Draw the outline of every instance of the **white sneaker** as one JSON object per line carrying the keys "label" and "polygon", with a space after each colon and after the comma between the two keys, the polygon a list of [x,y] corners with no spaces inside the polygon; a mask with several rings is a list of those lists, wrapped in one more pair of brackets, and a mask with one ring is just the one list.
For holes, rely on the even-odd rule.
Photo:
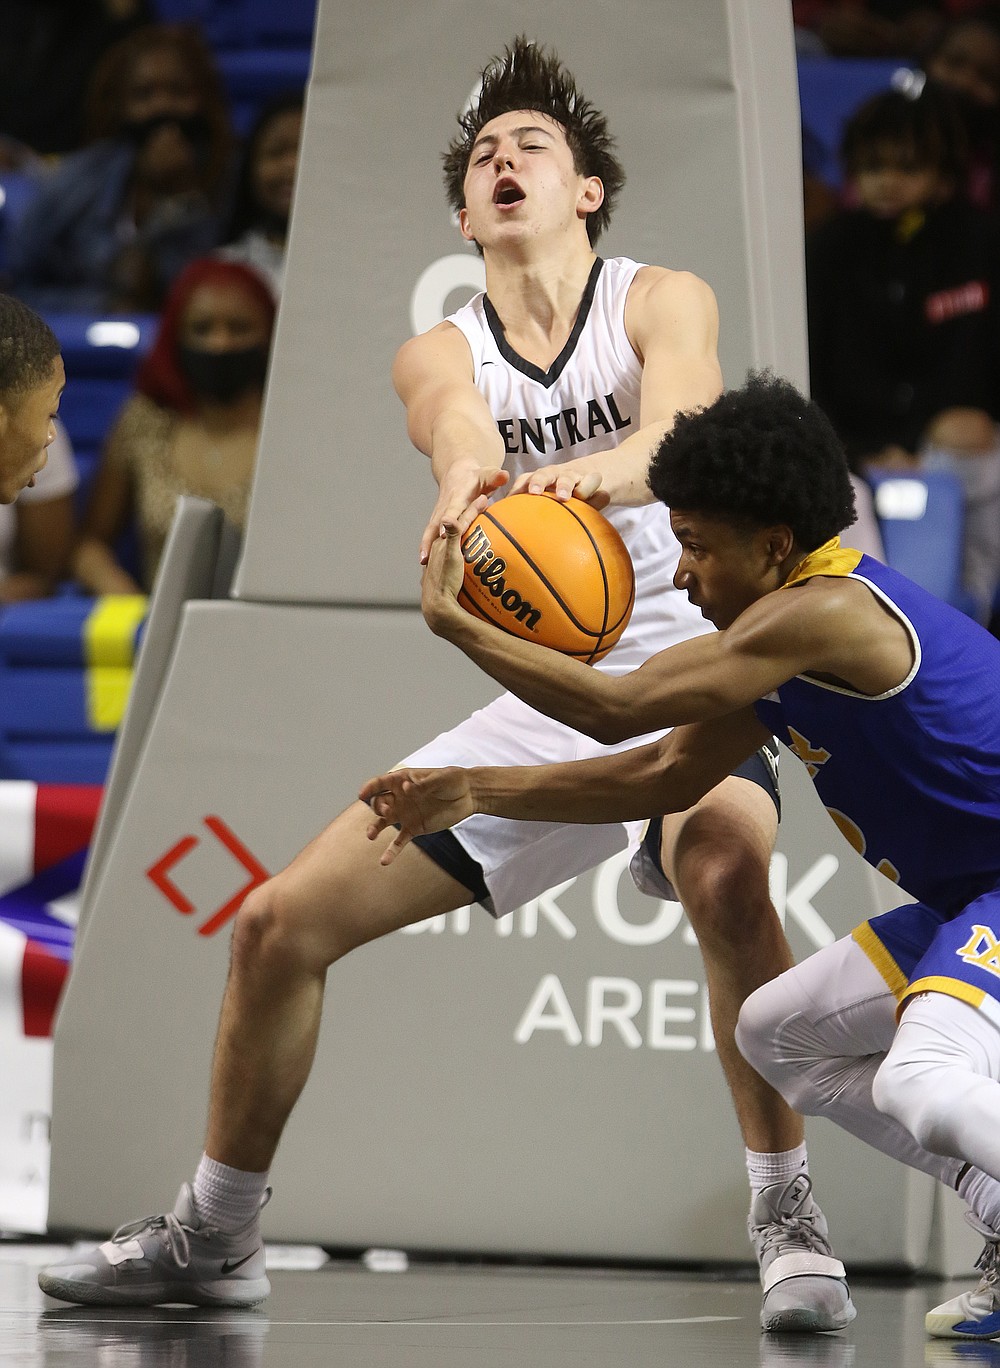
{"label": "white sneaker", "polygon": [[[265,1299],[270,1291],[258,1215],[236,1234],[224,1233],[203,1223],[195,1207],[191,1187],[186,1183],[181,1187],[173,1213],[148,1217],[119,1227],[108,1241],[89,1251],[75,1252],[38,1273],[39,1288],[53,1298],[86,1305],[146,1306],[173,1303],[203,1306],[252,1307]],[[268,1188],[261,1206],[271,1197]]]}
{"label": "white sneaker", "polygon": [[845,1328],[856,1316],[843,1265],[832,1253],[826,1220],[811,1196],[812,1186],[809,1176],[801,1173],[788,1182],[769,1185],[753,1201],[747,1227],[758,1256],[763,1292],[761,1327],[766,1332],[810,1332],[833,1331]]}
{"label": "white sneaker", "polygon": [[1000,1235],[982,1223],[970,1212],[966,1212],[966,1221],[985,1238],[985,1246],[975,1266],[982,1272],[982,1278],[975,1289],[948,1300],[927,1313],[925,1323],[927,1334],[939,1338],[991,1340],[1000,1338]]}

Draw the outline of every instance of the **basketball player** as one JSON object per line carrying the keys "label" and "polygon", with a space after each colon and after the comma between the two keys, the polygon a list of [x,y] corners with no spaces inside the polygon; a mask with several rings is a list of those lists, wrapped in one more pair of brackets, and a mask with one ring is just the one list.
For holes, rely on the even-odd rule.
{"label": "basketball player", "polygon": [[34,478],[46,463],[48,446],[56,439],[54,422],[65,381],[65,373],[57,339],[44,321],[31,309],[8,295],[0,294],[0,504],[12,504],[23,488],[34,485]]}
{"label": "basketball player", "polygon": [[[605,663],[611,672],[626,672],[665,644],[709,630],[669,581],[679,549],[645,482],[650,454],[679,409],[710,403],[721,389],[715,299],[705,283],[687,274],[596,257],[593,249],[624,180],[603,116],[581,96],[558,60],[520,40],[484,73],[482,93],[445,157],[446,185],[464,237],[477,245],[485,260],[487,294],[400,349],[393,372],[414,445],[428,456],[440,491],[419,550],[424,561],[443,525],[465,518],[501,487],[608,501],[635,563],[639,594],[629,630]],[[312,1062],[327,970],[342,954],[376,937],[478,900],[498,917],[626,847],[628,835],[620,823],[594,829],[472,820],[458,833],[421,838],[387,874],[366,837],[371,812],[360,802],[336,819],[284,872],[248,897],[237,921],[216,1053],[206,1150],[191,1187],[183,1187],[174,1213],[121,1232],[97,1251],[42,1272],[42,1290],[71,1301],[128,1304],[170,1301],[252,1305],[268,1293],[257,1220],[272,1155]],[[801,1119],[745,1064],[733,1041],[738,1007],[749,993],[792,963],[768,893],[768,868],[778,816],[773,767],[755,755],[690,814],[663,823],[662,859],[687,909],[705,955],[715,1036],[747,1144],[753,1203],[749,1225],[764,1277],[763,1325],[769,1330],[838,1329],[855,1317],[842,1265],[830,1250],[824,1218],[811,1197]],[[509,764],[563,759],[605,750],[507,695],[408,758],[420,766],[486,758]]]}
{"label": "basketball player", "polygon": [[[927,1330],[945,1337],[1000,1338],[1000,642],[969,619],[873,559],[840,546],[836,533],[853,519],[853,495],[842,450],[826,417],[785,382],[763,376],[676,422],[653,458],[650,485],[666,504],[683,551],[674,581],[721,631],[658,653],[635,673],[615,679],[475,620],[456,603],[463,568],[457,534],[436,548],[425,578],[425,613],[434,630],[458,645],[489,673],[542,710],[608,739],[675,724],[667,738],[616,756],[554,766],[395,773],[369,782],[361,793],[374,804],[373,838],[388,821],[402,824],[385,862],[415,834],[479,814],[586,823],[687,809],[774,731],[798,753],[841,831],[868,860],[919,900],[874,918],[750,995],[739,1018],[739,1047],[797,1109],[828,1116],[857,1136],[958,1189],[986,1240],[980,1286],[928,1313]],[[633,865],[640,878],[656,877],[658,851],[648,838]]]}

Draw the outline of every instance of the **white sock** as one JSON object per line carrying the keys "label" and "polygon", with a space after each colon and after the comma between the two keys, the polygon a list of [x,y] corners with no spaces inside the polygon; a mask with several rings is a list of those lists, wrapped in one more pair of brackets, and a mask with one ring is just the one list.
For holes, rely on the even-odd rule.
{"label": "white sock", "polygon": [[964,1199],[975,1215],[993,1230],[1000,1232],[1000,1186],[994,1178],[971,1165],[965,1165],[956,1187],[959,1195]]}
{"label": "white sock", "polygon": [[752,1198],[756,1197],[763,1189],[777,1183],[787,1183],[800,1174],[808,1174],[807,1146],[803,1144],[789,1151],[773,1153],[752,1151],[746,1148],[746,1163]]}
{"label": "white sock", "polygon": [[195,1206],[205,1224],[227,1233],[235,1233],[250,1223],[259,1211],[266,1187],[268,1174],[243,1171],[218,1162],[203,1154],[192,1185]]}

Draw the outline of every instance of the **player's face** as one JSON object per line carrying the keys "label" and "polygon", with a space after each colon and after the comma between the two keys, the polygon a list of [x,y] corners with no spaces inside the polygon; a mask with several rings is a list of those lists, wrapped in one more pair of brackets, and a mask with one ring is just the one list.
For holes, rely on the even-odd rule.
{"label": "player's face", "polygon": [[56,437],[54,422],[65,381],[64,365],[60,356],[53,363],[49,377],[36,388],[0,404],[0,504],[11,504],[24,487],[34,484],[34,477],[46,464],[48,447]]}
{"label": "player's face", "polygon": [[670,510],[671,526],[681,546],[681,555],[673,580],[675,587],[687,591],[690,602],[701,610],[703,616],[720,629],[728,627],[746,608],[777,586],[774,560],[767,531],[751,531],[699,514]]}
{"label": "player's face", "polygon": [[599,178],[579,176],[563,129],[557,122],[536,111],[511,111],[485,124],[474,144],[464,183],[466,203],[459,217],[464,237],[477,241],[482,248],[540,238],[554,231],[566,232],[601,205],[604,190]]}

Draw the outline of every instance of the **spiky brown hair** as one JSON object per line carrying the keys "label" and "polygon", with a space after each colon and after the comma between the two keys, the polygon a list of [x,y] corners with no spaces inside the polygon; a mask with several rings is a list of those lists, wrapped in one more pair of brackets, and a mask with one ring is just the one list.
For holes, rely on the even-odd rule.
{"label": "spiky brown hair", "polygon": [[615,141],[609,132],[606,117],[578,92],[575,79],[553,51],[534,44],[521,35],[482,70],[480,95],[469,110],[457,117],[461,132],[450,144],[443,157],[446,189],[449,203],[456,213],[465,206],[464,182],[474,142],[485,125],[502,114],[524,109],[541,112],[562,126],[579,175],[599,177],[604,187],[604,198],[600,208],[589,215],[586,224],[591,245],[608,226],[617,198],[625,182],[625,173],[615,154]]}

